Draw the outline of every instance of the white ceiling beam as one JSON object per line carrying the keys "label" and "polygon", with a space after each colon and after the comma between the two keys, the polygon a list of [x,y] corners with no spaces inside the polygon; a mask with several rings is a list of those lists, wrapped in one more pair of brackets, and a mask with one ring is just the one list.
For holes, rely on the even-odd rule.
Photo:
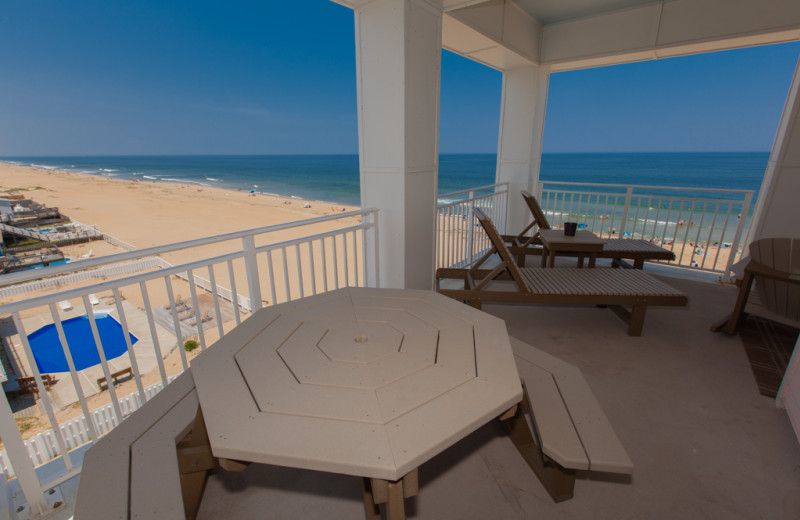
{"label": "white ceiling beam", "polygon": [[554,71],[589,67],[721,50],[800,39],[800,2],[796,0],[675,0],[547,26],[544,28],[541,51],[541,62],[551,66]]}
{"label": "white ceiling beam", "polygon": [[447,49],[466,57],[495,68],[505,70],[538,63],[542,26],[526,12],[510,0],[492,0],[486,2],[450,11],[445,14],[443,25],[443,46]]}

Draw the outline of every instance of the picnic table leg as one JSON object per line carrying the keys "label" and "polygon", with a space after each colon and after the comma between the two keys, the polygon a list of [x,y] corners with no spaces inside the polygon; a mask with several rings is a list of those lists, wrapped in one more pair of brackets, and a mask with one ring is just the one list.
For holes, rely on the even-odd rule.
{"label": "picnic table leg", "polygon": [[375,502],[374,496],[372,490],[371,483],[371,479],[363,476],[362,481],[362,486],[363,498],[365,509],[365,514],[366,520],[381,520],[381,516],[379,506]]}
{"label": "picnic table leg", "polygon": [[418,492],[418,470],[415,469],[397,481],[391,481],[373,478],[362,478],[362,484],[364,495],[365,511],[367,520],[377,520],[381,518],[378,504],[385,504],[387,520],[405,520],[404,499],[415,496]]}
{"label": "picnic table leg", "polygon": [[506,419],[504,414],[501,418],[513,443],[523,458],[539,479],[554,501],[559,502],[573,498],[574,493],[575,471],[561,466],[544,454],[535,440],[524,414],[524,411],[530,408],[527,390],[523,385],[524,396],[522,400],[516,407],[515,413]]}
{"label": "picnic table leg", "polygon": [[180,470],[185,515],[187,520],[192,520],[196,517],[204,491],[208,471],[217,467],[218,463],[212,453],[203,417],[202,411],[199,406],[192,429],[176,446]]}
{"label": "picnic table leg", "polygon": [[632,310],[628,331],[628,336],[641,336],[647,307],[646,305],[643,304],[639,305],[633,305]]}

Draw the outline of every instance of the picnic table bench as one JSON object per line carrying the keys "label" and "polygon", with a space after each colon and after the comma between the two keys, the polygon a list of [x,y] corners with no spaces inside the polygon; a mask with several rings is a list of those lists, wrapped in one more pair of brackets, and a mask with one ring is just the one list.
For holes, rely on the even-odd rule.
{"label": "picnic table bench", "polygon": [[176,520],[193,519],[196,515],[208,471],[217,465],[209,447],[191,371],[186,371],[108,434],[97,441],[85,455],[74,516],[76,520],[156,518],[160,520]]}
{"label": "picnic table bench", "polygon": [[[119,379],[127,375],[128,377],[132,378],[133,376],[132,367],[128,367],[118,371],[111,374],[111,377],[114,384],[116,384]],[[103,385],[107,385],[107,381],[105,376],[97,379],[97,384],[100,390],[103,391]]]}
{"label": "picnic table bench", "polygon": [[[528,401],[517,407],[516,413],[506,421],[513,442],[556,503],[573,497],[576,470],[631,474],[633,465],[587,382],[578,368],[521,341],[511,336],[511,344]],[[530,412],[532,428],[526,424],[525,411]]]}

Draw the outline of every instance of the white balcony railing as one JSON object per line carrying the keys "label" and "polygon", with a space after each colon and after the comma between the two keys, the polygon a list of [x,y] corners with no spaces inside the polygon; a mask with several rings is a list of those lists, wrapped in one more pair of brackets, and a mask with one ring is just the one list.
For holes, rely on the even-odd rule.
{"label": "white balcony railing", "polygon": [[482,231],[471,209],[476,207],[481,209],[490,216],[501,233],[505,233],[505,226],[507,218],[508,190],[508,183],[500,183],[439,195],[437,201],[437,227],[436,256],[435,260],[437,268],[458,267],[469,265],[490,247],[488,238]]}
{"label": "white balcony railing", "polygon": [[754,192],[743,190],[725,190],[698,188],[645,186],[540,181],[537,197],[552,227],[561,227],[565,221],[573,221],[604,238],[637,238],[649,240],[675,253],[676,259],[671,265],[725,274],[729,273],[731,265],[741,258],[741,246],[749,224]]}
{"label": "white balcony railing", "polygon": [[[379,277],[377,270],[377,209],[350,212],[74,262],[31,271],[12,272],[0,277],[0,285],[22,284],[35,291],[30,299],[0,305],[2,340],[10,370],[6,391],[13,391],[20,377],[33,378],[38,394],[37,403],[51,429],[24,442],[14,417],[10,399],[0,399],[0,437],[5,445],[0,462],[7,477],[14,473],[29,504],[43,513],[46,506],[45,491],[77,474],[81,469],[68,450],[104,434],[151,397],[175,375],[187,369],[191,355],[183,347],[187,338],[197,341],[200,352],[259,308],[347,286],[377,286]],[[69,369],[43,378],[27,335],[45,325],[55,327]],[[107,359],[97,322],[101,314],[111,314],[120,325],[127,350],[115,359]],[[65,320],[86,315],[92,338],[71,339],[64,333]],[[55,477],[38,477],[34,466],[54,457],[63,461],[63,470]],[[129,370],[132,380],[118,387],[108,383],[102,391],[98,379],[112,382],[112,373]],[[81,369],[79,359],[88,348],[94,351],[93,338],[100,364]],[[129,266],[118,271],[115,266],[133,264],[146,271],[131,275]],[[56,277],[55,286],[31,281]],[[115,271],[123,273],[123,278],[103,280]],[[172,266],[164,257],[183,260]],[[101,271],[101,282],[97,281],[94,271]]]}

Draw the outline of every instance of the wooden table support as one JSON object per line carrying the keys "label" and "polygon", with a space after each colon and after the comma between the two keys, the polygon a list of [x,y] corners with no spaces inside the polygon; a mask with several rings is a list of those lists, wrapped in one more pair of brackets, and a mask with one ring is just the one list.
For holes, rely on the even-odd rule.
{"label": "wooden table support", "polygon": [[405,514],[404,499],[418,495],[418,470],[415,469],[397,481],[390,481],[366,477],[362,478],[363,495],[366,515],[366,520],[381,520],[379,504],[385,504],[387,520],[405,520]]}
{"label": "wooden table support", "polygon": [[217,459],[212,454],[203,417],[202,410],[198,407],[197,414],[191,431],[176,445],[181,481],[185,514],[187,520],[192,520],[196,517],[205,488],[208,472],[219,466]]}
{"label": "wooden table support", "polygon": [[537,476],[555,502],[559,502],[573,498],[575,478],[575,470],[563,467],[553,461],[543,453],[540,447],[541,441],[536,441],[525,417],[525,413],[530,407],[527,391],[523,386],[524,391],[523,400],[515,407],[511,409],[515,412],[509,417],[505,419],[506,415],[500,417],[506,428],[512,441],[519,452]]}

